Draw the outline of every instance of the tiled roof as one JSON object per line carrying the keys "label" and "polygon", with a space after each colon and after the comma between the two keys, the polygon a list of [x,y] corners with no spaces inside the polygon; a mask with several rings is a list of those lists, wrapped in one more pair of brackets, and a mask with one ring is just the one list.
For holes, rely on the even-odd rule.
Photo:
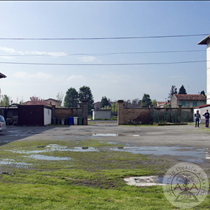
{"label": "tiled roof", "polygon": [[174,94],[179,101],[205,101],[206,99],[207,98],[203,95],[201,94]]}

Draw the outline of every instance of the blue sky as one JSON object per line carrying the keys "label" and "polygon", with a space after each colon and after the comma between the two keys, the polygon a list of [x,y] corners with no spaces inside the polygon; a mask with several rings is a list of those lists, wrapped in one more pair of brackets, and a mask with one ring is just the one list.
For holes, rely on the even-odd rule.
{"label": "blue sky", "polygon": [[[59,38],[108,37],[147,36],[190,34],[210,34],[208,29],[209,21],[209,10],[210,2],[128,2],[76,2],[0,2],[0,38]],[[189,94],[196,94],[202,90],[206,90],[206,63],[201,63],[166,65],[124,66],[60,66],[12,65],[0,63],[0,71],[8,77],[0,80],[0,86],[2,94],[7,94],[15,102],[22,100],[26,101],[32,96],[37,96],[43,99],[50,98],[55,98],[58,92],[66,93],[68,88],[73,87],[78,90],[81,86],[85,85],[91,88],[95,101],[99,101],[104,95],[112,100],[142,98],[144,93],[150,94],[151,99],[155,99],[163,102],[168,96],[171,86],[175,85],[178,89],[183,84]],[[0,40],[0,62],[67,63],[89,64],[122,63],[170,62],[206,59],[206,47],[197,45],[203,36],[196,37],[153,39],[103,40],[73,41],[10,41]],[[167,51],[170,50],[205,50],[198,52],[185,53],[143,54],[123,54],[99,56],[95,53],[106,53],[152,51]],[[78,56],[80,55],[66,56],[72,54],[83,54],[88,55]],[[43,56],[27,56],[29,55],[45,55]],[[10,55],[25,55],[17,57]]]}

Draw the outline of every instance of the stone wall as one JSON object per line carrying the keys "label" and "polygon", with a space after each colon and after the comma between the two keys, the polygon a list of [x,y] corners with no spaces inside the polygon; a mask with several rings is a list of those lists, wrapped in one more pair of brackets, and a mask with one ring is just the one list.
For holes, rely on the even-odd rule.
{"label": "stone wall", "polygon": [[152,106],[149,108],[126,108],[124,105],[124,101],[119,99],[118,104],[118,125],[122,125],[137,124],[135,125],[142,124],[149,124],[155,122],[157,123],[166,122],[178,123],[183,122],[193,122],[193,108],[181,108],[181,106],[178,107],[180,108],[153,108]]}

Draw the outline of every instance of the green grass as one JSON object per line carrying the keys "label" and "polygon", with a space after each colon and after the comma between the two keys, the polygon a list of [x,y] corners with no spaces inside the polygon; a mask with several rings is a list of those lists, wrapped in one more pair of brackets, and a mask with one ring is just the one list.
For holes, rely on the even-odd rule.
{"label": "green grass", "polygon": [[[125,185],[123,178],[131,176],[159,175],[164,174],[170,165],[168,161],[161,159],[152,159],[144,155],[134,154],[123,152],[110,151],[109,148],[119,146],[109,144],[105,142],[90,139],[77,141],[47,141],[46,140],[20,140],[4,145],[0,147],[0,159],[10,158],[16,161],[23,161],[27,163],[33,163],[27,168],[17,168],[13,166],[1,166],[2,171],[9,171],[9,175],[5,174],[0,174],[0,209],[12,209],[16,210],[35,209],[54,209],[58,210],[81,209],[91,209],[136,210],[160,210],[177,209],[170,204],[166,199],[163,193],[162,187],[138,187]],[[30,159],[29,154],[12,153],[13,150],[22,150],[26,151],[39,150],[43,152],[44,148],[40,147],[55,143],[60,145],[69,147],[82,146],[94,147],[101,150],[98,152],[83,152],[61,151],[52,151],[39,153],[43,155],[62,157],[69,157],[73,159],[66,161],[51,161]],[[208,196],[205,201],[195,209],[209,209],[209,205],[210,197]]]}

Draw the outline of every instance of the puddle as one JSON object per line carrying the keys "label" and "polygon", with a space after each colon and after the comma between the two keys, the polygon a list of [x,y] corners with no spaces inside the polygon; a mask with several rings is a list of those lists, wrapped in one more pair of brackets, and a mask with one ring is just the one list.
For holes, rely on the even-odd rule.
{"label": "puddle", "polygon": [[[152,146],[134,147],[130,147],[127,146],[123,147],[112,148],[109,150],[118,151],[129,152],[135,154],[155,155],[161,155],[180,156],[191,156],[199,158],[207,158],[206,155],[205,149],[201,149],[193,150],[192,151],[193,147],[175,147],[157,146]],[[210,159],[210,155],[208,158]],[[194,160],[196,160],[195,158]]]}
{"label": "puddle", "polygon": [[16,162],[15,160],[11,159],[2,159],[4,160],[0,160],[0,165],[15,165],[17,167],[22,167],[26,168],[30,165],[34,165],[30,163],[20,162]]}
{"label": "puddle", "polygon": [[110,133],[103,133],[105,134],[99,133],[95,133],[91,135],[94,136],[100,137],[101,135],[101,137],[108,136],[112,136],[110,137],[117,136],[118,136],[118,134]]}
{"label": "puddle", "polygon": [[[28,151],[22,150],[6,150],[14,153],[25,154],[33,154],[49,152],[60,151],[66,152],[64,151],[77,152],[98,152],[98,150],[96,148],[92,147],[81,147],[67,148],[67,146],[61,146],[57,144],[50,144],[45,147],[44,148],[46,149],[41,150],[43,149],[37,150]],[[43,148],[43,145],[42,147],[38,146],[39,148]]]}
{"label": "puddle", "polygon": [[71,160],[71,158],[67,157],[56,157],[52,156],[40,155],[31,155],[29,156],[25,156],[23,157],[28,157],[39,160]]}
{"label": "puddle", "polygon": [[164,181],[164,177],[154,176],[142,176],[140,177],[134,177],[124,178],[124,182],[125,181],[127,185],[136,186],[142,186],[140,187],[149,186],[162,186],[166,184],[167,183],[163,183]]}
{"label": "puddle", "polygon": [[93,133],[92,136],[99,137],[110,137],[125,136],[129,136],[138,137],[142,135],[134,134],[135,135],[129,134],[124,134],[110,133]]}

